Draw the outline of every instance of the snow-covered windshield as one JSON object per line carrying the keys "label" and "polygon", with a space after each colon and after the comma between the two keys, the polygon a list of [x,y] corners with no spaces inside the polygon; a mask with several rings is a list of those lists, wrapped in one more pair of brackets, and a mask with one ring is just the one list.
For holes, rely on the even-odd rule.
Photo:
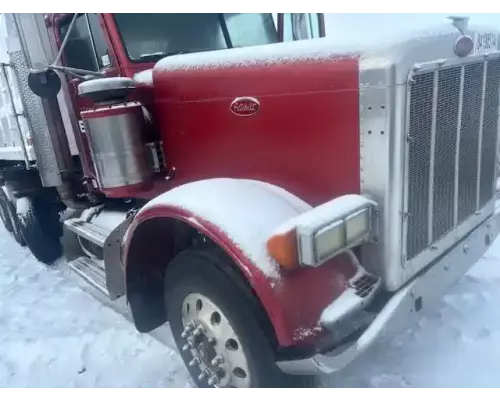
{"label": "snow-covered windshield", "polygon": [[165,14],[160,13],[156,14],[113,14],[129,58],[133,61],[140,62],[156,61],[166,56],[185,53],[199,52],[229,48],[259,45],[278,42],[278,37],[272,14],[260,13],[226,14]]}

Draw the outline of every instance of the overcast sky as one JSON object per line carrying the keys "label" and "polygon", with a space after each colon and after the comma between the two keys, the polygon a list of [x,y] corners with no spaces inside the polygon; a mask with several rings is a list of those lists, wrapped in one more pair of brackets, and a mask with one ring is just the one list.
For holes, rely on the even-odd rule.
{"label": "overcast sky", "polygon": [[[355,14],[325,13],[326,34],[329,38],[340,41],[345,35],[349,35],[349,41],[359,42],[363,42],[363,39],[376,35],[377,39],[384,40],[403,32],[428,28],[450,23],[446,18],[449,14],[387,14],[383,13],[377,14]],[[490,26],[500,30],[500,14],[493,13],[485,14],[458,14],[469,16],[471,24],[478,24]],[[3,38],[5,31],[3,24],[3,17],[0,13],[0,62],[4,58],[2,46]]]}
{"label": "overcast sky", "polygon": [[325,13],[325,17],[326,33],[327,37],[333,38],[345,35],[350,35],[353,40],[357,41],[362,40],[364,36],[369,35],[371,36],[376,35],[382,39],[386,39],[403,31],[424,29],[428,27],[435,27],[444,24],[448,24],[447,16],[452,15],[469,16],[471,24],[476,24],[485,25],[500,29],[500,14],[491,13],[489,14],[425,14],[345,14]]}

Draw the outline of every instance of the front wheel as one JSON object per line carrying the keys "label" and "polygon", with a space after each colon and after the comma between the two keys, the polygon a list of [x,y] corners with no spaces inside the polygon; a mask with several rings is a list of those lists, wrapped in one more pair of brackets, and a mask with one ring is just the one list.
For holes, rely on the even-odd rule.
{"label": "front wheel", "polygon": [[314,381],[314,377],[291,376],[284,374],[276,365],[275,354],[257,316],[258,311],[251,306],[247,294],[217,265],[218,261],[210,252],[187,250],[177,256],[169,266],[166,276],[166,296],[168,317],[173,335],[182,357],[193,379],[199,387],[296,387],[311,386]]}

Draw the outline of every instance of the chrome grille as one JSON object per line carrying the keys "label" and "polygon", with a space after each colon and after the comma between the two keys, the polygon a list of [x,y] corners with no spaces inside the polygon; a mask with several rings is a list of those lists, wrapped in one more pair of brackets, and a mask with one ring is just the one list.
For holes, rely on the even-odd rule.
{"label": "chrome grille", "polygon": [[484,206],[494,195],[494,189],[495,185],[493,181],[495,176],[496,156],[498,121],[498,108],[497,110],[499,96],[500,66],[500,60],[495,60],[488,63],[486,79],[485,104],[495,104],[496,107],[485,107],[482,125],[481,160],[480,190],[479,195],[479,203],[480,207]]}
{"label": "chrome grille", "polygon": [[430,247],[480,209],[494,196],[495,163],[498,122],[497,115],[499,102],[500,60],[497,59],[447,67],[437,70],[418,72],[413,76],[409,91],[408,128],[406,208],[407,212],[406,235],[406,261],[411,260]]}

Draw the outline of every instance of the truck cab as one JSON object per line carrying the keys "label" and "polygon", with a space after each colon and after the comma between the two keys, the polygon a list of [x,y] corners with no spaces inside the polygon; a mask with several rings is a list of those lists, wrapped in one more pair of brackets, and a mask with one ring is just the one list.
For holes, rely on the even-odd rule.
{"label": "truck cab", "polygon": [[[151,76],[153,67],[160,59],[180,54],[187,54],[234,48],[238,48],[316,38],[325,36],[324,20],[322,14],[250,14],[78,14],[65,44],[60,63],[66,67],[89,71],[104,77],[127,77],[138,80],[139,86],[143,78]],[[78,131],[85,128],[79,113],[86,107],[91,106],[92,102],[78,95],[78,86],[83,80],[69,76],[67,94],[64,102],[73,105],[72,113],[68,115],[68,120],[78,120]],[[73,19],[73,14],[52,14],[45,16],[46,23],[53,32],[56,44],[60,49]],[[147,107],[151,107],[152,97],[150,91],[143,90],[139,95]],[[77,134],[74,139],[79,150],[88,152],[88,145]],[[87,175],[92,173],[92,162],[85,162],[83,168]],[[66,122],[65,130],[71,132],[72,126]]]}
{"label": "truck cab", "polygon": [[[417,33],[380,43],[375,34],[362,43],[333,43],[326,38],[321,14],[220,14],[94,14],[50,15],[14,14],[12,64],[21,84],[23,102],[30,122],[36,162],[4,167],[1,204],[5,223],[17,221],[21,237],[38,258],[49,263],[63,252],[71,270],[112,300],[125,298],[138,332],[150,332],[168,322],[187,368],[198,386],[245,387],[309,385],[311,375],[334,372],[348,365],[378,338],[383,330],[417,315],[472,266],[498,236],[494,216],[500,72],[499,32],[469,26],[467,18],[453,17],[438,31]],[[71,153],[67,136],[72,129],[79,154]],[[60,211],[72,211],[62,219]]]}

